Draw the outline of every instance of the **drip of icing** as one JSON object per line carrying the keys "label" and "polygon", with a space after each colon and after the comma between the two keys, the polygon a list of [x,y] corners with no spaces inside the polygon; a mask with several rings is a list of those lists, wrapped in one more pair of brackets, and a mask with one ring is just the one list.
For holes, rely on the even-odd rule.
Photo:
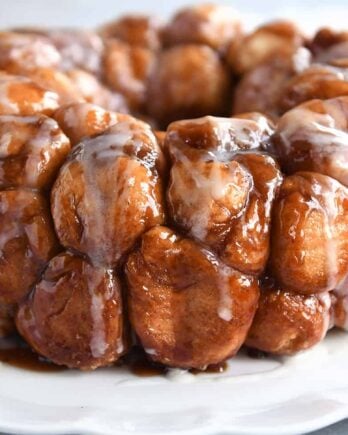
{"label": "drip of icing", "polygon": [[104,315],[105,298],[103,293],[97,293],[99,285],[103,284],[105,276],[104,271],[100,269],[94,269],[92,273],[87,273],[87,280],[88,288],[91,299],[91,314],[93,325],[92,333],[90,343],[90,348],[93,358],[101,358],[105,353],[108,347],[108,344],[106,338],[105,328],[103,315]]}
{"label": "drip of icing", "polygon": [[233,302],[231,294],[230,278],[235,275],[235,271],[219,261],[211,252],[205,249],[202,249],[202,252],[217,271],[219,279],[218,280],[218,286],[220,293],[220,297],[217,312],[218,316],[223,320],[227,322],[231,321],[233,318]]}
{"label": "drip of icing", "polygon": [[319,300],[323,307],[323,327],[321,340],[323,340],[325,337],[330,328],[331,316],[331,311],[332,301],[329,293],[327,292],[323,292],[325,293],[322,293],[317,296]]}
{"label": "drip of icing", "polygon": [[230,292],[230,284],[229,279],[232,274],[228,271],[226,274],[226,268],[223,267],[221,271],[222,275],[219,282],[220,294],[220,299],[218,309],[218,316],[223,320],[227,322],[231,321],[233,317],[233,307],[232,300]]}
{"label": "drip of icing", "polygon": [[[174,151],[177,162],[173,167],[171,173],[173,196],[180,195],[180,201],[183,205],[178,204],[177,212],[184,221],[185,227],[190,228],[191,233],[196,240],[204,241],[207,236],[209,229],[209,225],[213,211],[214,202],[217,202],[227,196],[228,189],[232,187],[234,192],[240,192],[245,186],[239,186],[231,180],[233,174],[234,168],[230,167],[227,174],[219,162],[212,162],[210,168],[209,173],[207,173],[207,163],[203,160],[197,161],[193,163],[178,149]],[[181,176],[183,172],[188,175],[195,185],[193,189],[188,190],[185,179]],[[238,211],[237,215],[242,213],[247,203],[248,198],[244,198],[244,202],[234,206]],[[182,209],[183,206],[190,211],[188,217]],[[228,214],[231,218],[231,212],[225,207],[223,213]],[[242,199],[244,195],[240,195]],[[251,185],[251,179],[249,181]]]}

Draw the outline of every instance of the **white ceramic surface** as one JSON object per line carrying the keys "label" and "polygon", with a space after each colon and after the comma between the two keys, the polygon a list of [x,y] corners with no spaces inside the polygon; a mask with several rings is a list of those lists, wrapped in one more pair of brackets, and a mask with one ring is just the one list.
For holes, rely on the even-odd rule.
{"label": "white ceramic surface", "polygon": [[243,354],[229,362],[228,370],[222,374],[209,374],[193,375],[176,369],[166,376],[138,377],[120,368],[101,369],[91,373],[82,373],[75,371],[40,373],[18,369],[4,364],[0,365],[0,431],[19,434],[150,435],[179,435],[284,434],[302,434],[325,426],[348,417],[348,335],[334,330],[323,343],[312,350],[292,358],[254,360]]}

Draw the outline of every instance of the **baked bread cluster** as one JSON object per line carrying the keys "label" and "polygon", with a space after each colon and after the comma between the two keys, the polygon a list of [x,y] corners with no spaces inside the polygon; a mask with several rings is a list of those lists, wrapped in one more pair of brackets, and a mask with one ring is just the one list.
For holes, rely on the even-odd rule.
{"label": "baked bread cluster", "polygon": [[17,331],[36,352],[55,363],[85,370],[113,364],[136,344],[143,347],[149,359],[173,367],[203,369],[235,355],[243,345],[276,355],[291,355],[318,344],[334,326],[348,331],[348,33],[322,29],[310,38],[289,21],[270,22],[247,34],[235,12],[226,6],[202,5],[179,10],[166,24],[151,16],[124,16],[94,31],[23,28],[0,32],[0,334],[4,336]]}

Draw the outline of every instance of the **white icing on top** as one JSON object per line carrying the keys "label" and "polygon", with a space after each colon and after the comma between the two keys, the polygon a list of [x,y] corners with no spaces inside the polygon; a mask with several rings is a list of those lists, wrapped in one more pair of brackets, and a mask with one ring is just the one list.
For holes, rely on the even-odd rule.
{"label": "white icing on top", "polygon": [[[22,100],[13,100],[9,92],[11,88],[16,86],[16,84],[27,85],[29,93],[32,89],[41,93],[40,98],[35,101],[32,100],[26,101],[26,106],[30,107],[30,112],[33,114],[37,112],[40,113],[43,111],[54,110],[58,108],[59,104],[59,96],[54,92],[45,90],[30,80],[24,77],[7,75],[5,74],[0,74],[0,114],[17,115],[21,115],[21,106],[23,102]],[[23,99],[25,95],[22,94]],[[27,107],[27,114],[29,109]]]}
{"label": "white icing on top", "polygon": [[311,52],[307,49],[303,47],[299,47],[295,52],[292,57],[294,69],[296,73],[300,73],[309,67],[311,60]]}
{"label": "white icing on top", "polygon": [[[66,154],[70,148],[69,143],[67,138],[58,127],[58,124],[53,119],[40,116],[21,117],[10,115],[8,116],[0,116],[0,121],[1,131],[5,133],[0,138],[0,159],[4,159],[8,158],[14,159],[18,156],[21,160],[25,155],[25,163],[21,174],[23,178],[22,184],[32,187],[36,187],[41,174],[45,172],[55,153],[65,149]],[[0,160],[0,176],[6,176],[2,171],[2,163]],[[11,150],[12,140],[16,145],[16,149]],[[34,128],[27,130],[31,126]]]}
{"label": "white icing on top", "polygon": [[9,62],[14,62],[19,67],[21,67],[27,70],[41,68],[57,67],[61,60],[61,56],[54,46],[47,40],[41,36],[31,35],[26,35],[6,32],[0,35],[0,64],[5,66]]}
{"label": "white icing on top", "polygon": [[[158,146],[155,138],[149,127],[137,121],[118,122],[101,136],[85,140],[75,148],[68,163],[61,172],[68,183],[71,176],[69,165],[77,161],[81,169],[84,183],[84,191],[81,199],[78,204],[72,203],[72,211],[78,218],[82,231],[80,241],[83,252],[87,254],[95,264],[112,265],[124,254],[124,250],[130,248],[133,241],[146,226],[148,222],[159,218],[163,212],[159,203],[157,191],[158,176],[155,166],[158,156]],[[60,197],[64,192],[58,192],[58,196],[54,198],[53,214],[56,222],[60,221],[60,216],[65,212],[61,208]],[[133,218],[134,228],[131,227]]]}
{"label": "white icing on top", "polygon": [[348,107],[348,99],[344,97],[340,98],[319,102],[327,113],[319,113],[312,110],[305,105],[299,106],[288,112],[282,117],[278,124],[277,133],[281,141],[280,148],[286,165],[286,158],[291,155],[296,142],[305,142],[311,145],[309,150],[303,152],[303,157],[295,156],[290,157],[295,161],[289,163],[295,166],[298,161],[300,164],[307,159],[313,166],[314,170],[331,176],[348,186],[348,124],[344,111],[344,107]]}
{"label": "white icing on top", "polygon": [[323,327],[321,340],[323,340],[325,337],[330,328],[331,318],[331,310],[332,302],[329,292],[324,292],[326,293],[322,293],[317,296],[319,300],[323,307]]}
{"label": "white icing on top", "polygon": [[[112,272],[105,271],[102,269],[93,269],[93,273],[87,273],[87,280],[88,288],[91,299],[91,314],[93,325],[92,333],[90,343],[90,347],[93,358],[99,358],[104,355],[109,345],[107,342],[106,337],[104,315],[105,302],[112,293],[113,291],[113,283]],[[102,292],[97,290],[99,286],[103,286]],[[104,292],[104,283],[108,286]],[[108,296],[108,288],[110,294]]]}
{"label": "white icing on top", "polygon": [[65,30],[52,30],[48,35],[59,51],[62,57],[61,68],[64,70],[69,70],[74,68],[77,66],[93,72],[98,72],[100,68],[101,55],[103,50],[103,43],[100,37],[95,33],[89,31],[79,30]]}

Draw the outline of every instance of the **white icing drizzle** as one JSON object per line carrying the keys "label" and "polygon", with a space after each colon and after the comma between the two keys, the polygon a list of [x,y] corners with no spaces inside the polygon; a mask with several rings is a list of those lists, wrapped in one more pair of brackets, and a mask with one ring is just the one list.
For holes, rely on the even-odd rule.
{"label": "white icing drizzle", "polygon": [[[234,270],[218,260],[215,255],[206,249],[202,249],[202,252],[214,267],[216,271],[218,278],[218,287],[220,295],[217,311],[218,316],[223,320],[227,322],[231,321],[233,318],[233,306],[232,291],[232,287],[230,283],[230,278],[235,276],[236,272]],[[240,277],[241,280],[244,280],[244,277]]]}
{"label": "white icing drizzle", "polygon": [[109,280],[105,281],[105,272],[101,269],[93,269],[92,273],[87,273],[87,280],[88,288],[91,299],[91,314],[93,325],[92,333],[90,343],[90,348],[93,358],[101,358],[105,353],[109,345],[106,340],[105,325],[103,315],[104,315],[105,299],[104,293],[98,291],[98,286],[103,285],[106,281],[109,287],[113,283]]}
{"label": "white icing drizzle", "polygon": [[325,292],[318,295],[317,296],[319,301],[323,307],[323,324],[322,335],[321,339],[322,341],[325,337],[327,333],[330,328],[331,318],[331,311],[332,301],[329,292]]}
{"label": "white icing drizzle", "polygon": [[27,84],[29,90],[32,86],[33,89],[41,90],[41,95],[39,100],[35,102],[30,101],[31,111],[40,113],[44,110],[54,110],[58,108],[59,102],[59,96],[54,92],[43,89],[30,80],[24,77],[7,75],[0,73],[0,112],[6,114],[21,114],[21,101],[17,101],[10,98],[9,93],[9,88],[13,86],[14,87],[18,84]]}
{"label": "white icing drizzle", "polygon": [[[117,261],[121,254],[120,247],[128,237],[127,222],[130,208],[135,206],[129,202],[137,182],[143,196],[137,205],[138,213],[143,212],[144,219],[149,208],[154,218],[161,215],[161,206],[156,202],[154,190],[158,181],[157,173],[154,169],[154,164],[158,156],[156,148],[157,142],[150,129],[127,122],[120,122],[101,136],[83,141],[75,150],[72,160],[78,160],[82,167],[85,183],[85,190],[82,201],[83,212],[80,217],[83,227],[82,241],[87,245],[88,253],[95,263],[105,263],[105,259],[111,260],[109,253],[113,253],[112,261]],[[100,168],[103,168],[103,177],[110,180],[110,192],[106,195],[104,191],[99,185],[97,175],[101,173]],[[153,146],[142,159],[138,158],[144,146],[144,134]],[[125,145],[131,148],[131,155],[125,153]],[[121,161],[116,160],[122,156],[128,158]],[[118,236],[115,243],[115,224]],[[94,249],[96,241],[99,241],[98,249]],[[122,172],[118,168],[121,164]],[[139,172],[140,166],[143,173]],[[139,175],[143,177],[139,181]]]}
{"label": "white icing drizzle", "polygon": [[[192,236],[198,240],[204,241],[207,236],[215,203],[223,199],[225,204],[220,213],[224,220],[232,218],[232,212],[227,207],[229,201],[237,211],[235,217],[243,212],[248,200],[248,194],[244,195],[245,185],[239,186],[233,181],[234,173],[237,169],[237,166],[229,166],[227,172],[226,170],[228,163],[224,164],[216,161],[209,163],[210,167],[208,172],[208,163],[203,159],[193,162],[189,159],[179,150],[174,151],[177,162],[172,168],[171,173],[171,186],[168,194],[175,200],[177,195],[180,200],[176,205],[176,209],[175,213],[182,219],[185,227],[190,229]],[[187,177],[195,184],[193,190],[187,183]],[[252,187],[252,180],[249,176],[249,187]],[[240,203],[236,204],[236,197],[240,197]]]}
{"label": "white icing drizzle", "polygon": [[[348,154],[348,139],[347,122],[340,106],[339,99],[334,99],[325,101],[321,103],[327,112],[326,114],[316,112],[304,106],[299,106],[288,112],[283,116],[279,122],[277,132],[281,140],[281,146],[284,156],[291,155],[294,142],[299,141],[303,141],[312,145],[311,149],[306,157],[314,163],[318,172],[322,172],[324,167],[330,171],[327,175],[331,175],[342,183],[348,186],[348,172],[347,168]],[[348,105],[348,99],[344,101],[342,96],[342,104]]]}

